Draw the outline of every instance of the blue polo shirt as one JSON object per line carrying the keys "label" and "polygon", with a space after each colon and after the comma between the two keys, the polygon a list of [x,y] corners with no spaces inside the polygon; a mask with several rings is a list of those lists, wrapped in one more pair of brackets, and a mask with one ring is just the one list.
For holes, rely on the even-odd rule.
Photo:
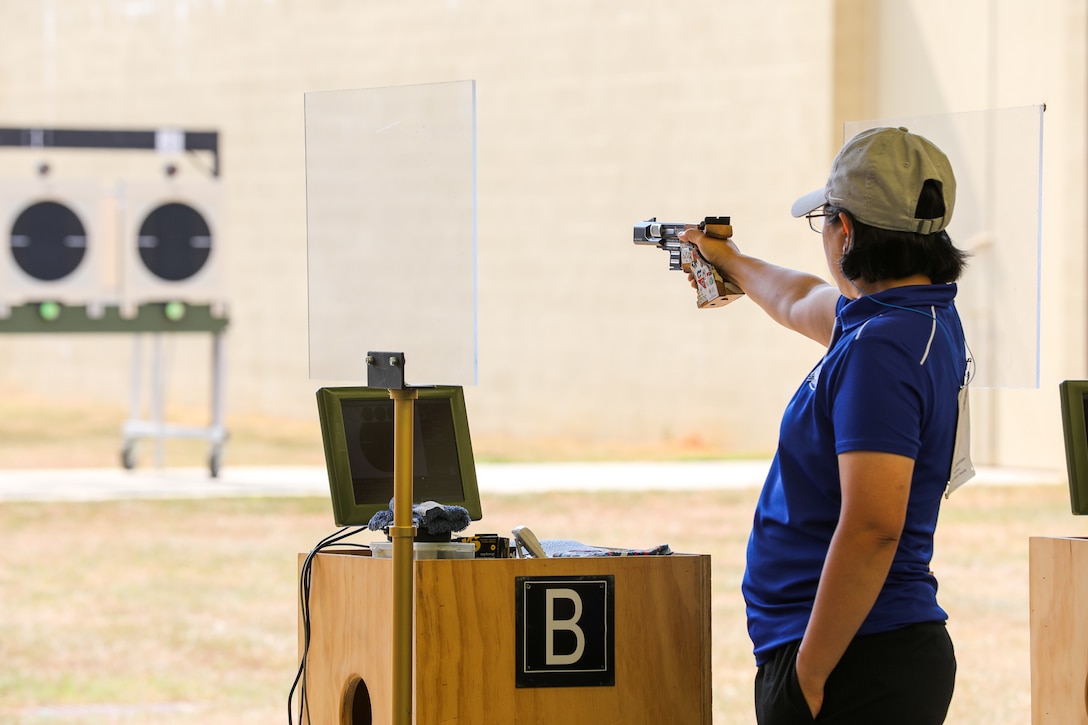
{"label": "blue polo shirt", "polygon": [[929,568],[939,507],[948,480],[958,413],[957,396],[965,376],[966,356],[963,331],[954,303],[956,285],[901,286],[855,300],[840,297],[835,332],[827,353],[806,378],[787,407],[781,423],[778,448],[755,511],[742,587],[757,664],[762,664],[776,647],[802,638],[811,613],[824,560],[839,518],[841,494],[837,455],[852,451],[876,451],[903,455],[915,460],[905,526],[889,575],[859,634],[885,632],[916,623],[947,620],[936,599],[937,583]]}

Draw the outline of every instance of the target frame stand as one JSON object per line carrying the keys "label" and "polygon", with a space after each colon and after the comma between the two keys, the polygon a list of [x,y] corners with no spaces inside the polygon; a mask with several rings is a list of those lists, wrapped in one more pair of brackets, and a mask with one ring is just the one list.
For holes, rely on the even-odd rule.
{"label": "target frame stand", "polygon": [[[207,465],[212,478],[218,477],[222,463],[223,449],[229,436],[225,423],[224,382],[225,378],[226,332],[229,326],[229,317],[214,310],[211,305],[182,305],[180,309],[173,303],[155,303],[140,305],[133,316],[123,315],[119,306],[109,305],[91,315],[87,306],[43,302],[10,307],[8,317],[0,319],[0,334],[71,333],[115,334],[126,333],[134,337],[129,400],[129,417],[122,426],[121,464],[127,470],[137,465],[136,446],[141,439],[150,438],[156,441],[156,464],[161,467],[163,456],[162,442],[166,438],[204,439],[208,444]],[[211,416],[208,427],[169,424],[164,420],[163,383],[161,372],[161,342],[163,334],[206,333],[212,335],[212,357],[210,402]],[[142,382],[143,357],[142,338],[148,335],[152,337],[149,418],[142,418],[143,387]]]}
{"label": "target frame stand", "polygon": [[[187,331],[212,333],[212,356],[210,408],[211,418],[208,426],[180,425],[166,422],[163,396],[164,382],[161,365],[163,329],[151,332],[151,362],[150,366],[148,418],[143,418],[143,333],[134,334],[130,382],[129,417],[122,426],[121,464],[128,471],[137,466],[136,448],[141,439],[155,440],[154,458],[156,468],[162,468],[164,464],[164,440],[168,438],[185,439],[202,439],[208,444],[207,465],[211,478],[218,478],[222,462],[223,449],[228,437],[224,416],[225,332],[228,322],[226,318],[217,318],[209,306],[182,309],[186,317],[195,312],[195,321],[184,330],[176,329],[169,332]],[[137,310],[163,315],[169,320],[175,317],[174,305],[180,303],[168,303],[161,305],[143,305]]]}
{"label": "target frame stand", "polygon": [[[112,241],[122,264],[121,279],[111,283],[102,247],[111,243],[104,238],[91,245],[85,227],[74,230],[80,220],[91,222],[91,230],[102,231],[104,215],[94,198],[107,196],[101,188],[88,190],[78,183],[52,181],[47,163],[39,164],[38,179],[20,184],[10,196],[12,210],[19,212],[11,228],[11,265],[0,256],[0,282],[4,282],[4,295],[0,296],[0,333],[131,333],[134,339],[129,397],[129,418],[122,427],[121,466],[135,468],[137,442],[145,437],[157,440],[156,463],[162,466],[164,438],[198,438],[208,441],[208,467],[213,478],[218,476],[227,432],[224,423],[225,332],[229,323],[217,263],[206,264],[210,255],[217,257],[206,215],[217,210],[218,192],[172,179],[177,168],[169,163],[165,170],[170,183],[128,184],[127,209],[139,204],[153,225],[130,235],[137,244],[129,250],[126,237]],[[118,130],[27,127],[0,129],[0,147],[153,151],[171,155],[205,153],[213,158],[207,173],[214,178],[220,177],[219,132],[171,128]],[[162,335],[182,332],[210,333],[212,337],[211,420],[207,427],[168,424],[163,415]],[[151,355],[149,419],[143,419],[143,337],[151,335]],[[192,232],[192,219],[179,231],[177,210],[192,196],[195,208],[184,207],[205,226]],[[22,209],[26,196],[38,202],[31,209]],[[26,215],[26,230],[18,226]]]}

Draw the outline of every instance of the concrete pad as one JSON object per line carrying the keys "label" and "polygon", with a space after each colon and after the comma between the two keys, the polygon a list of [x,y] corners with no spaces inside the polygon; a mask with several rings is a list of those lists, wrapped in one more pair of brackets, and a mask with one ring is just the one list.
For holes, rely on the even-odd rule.
{"label": "concrete pad", "polygon": [[[60,469],[0,470],[0,501],[33,500],[97,501],[101,500],[236,497],[330,496],[324,467],[223,467],[218,478],[211,478],[204,468],[120,469]],[[770,464],[768,460],[684,462],[483,463],[476,466],[479,486],[482,496],[530,494],[551,491],[700,490],[759,488]],[[1044,484],[1065,485],[1066,478],[1063,470],[1033,469],[983,468],[967,486]]]}

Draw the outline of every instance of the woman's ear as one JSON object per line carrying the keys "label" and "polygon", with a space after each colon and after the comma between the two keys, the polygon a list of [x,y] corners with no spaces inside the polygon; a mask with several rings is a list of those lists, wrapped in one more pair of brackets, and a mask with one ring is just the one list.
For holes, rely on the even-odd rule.
{"label": "woman's ear", "polygon": [[839,212],[839,219],[842,225],[844,237],[844,240],[842,252],[844,255],[849,251],[851,239],[853,231],[852,227],[852,223],[849,216],[844,212]]}

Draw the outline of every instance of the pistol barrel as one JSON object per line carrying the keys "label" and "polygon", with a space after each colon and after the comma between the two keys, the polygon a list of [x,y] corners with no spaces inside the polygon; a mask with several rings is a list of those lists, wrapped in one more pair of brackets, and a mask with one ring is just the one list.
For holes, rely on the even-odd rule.
{"label": "pistol barrel", "polygon": [[670,244],[675,244],[679,242],[678,235],[690,224],[680,223],[665,223],[657,222],[655,218],[634,224],[634,243],[638,244],[659,246],[663,248]]}

